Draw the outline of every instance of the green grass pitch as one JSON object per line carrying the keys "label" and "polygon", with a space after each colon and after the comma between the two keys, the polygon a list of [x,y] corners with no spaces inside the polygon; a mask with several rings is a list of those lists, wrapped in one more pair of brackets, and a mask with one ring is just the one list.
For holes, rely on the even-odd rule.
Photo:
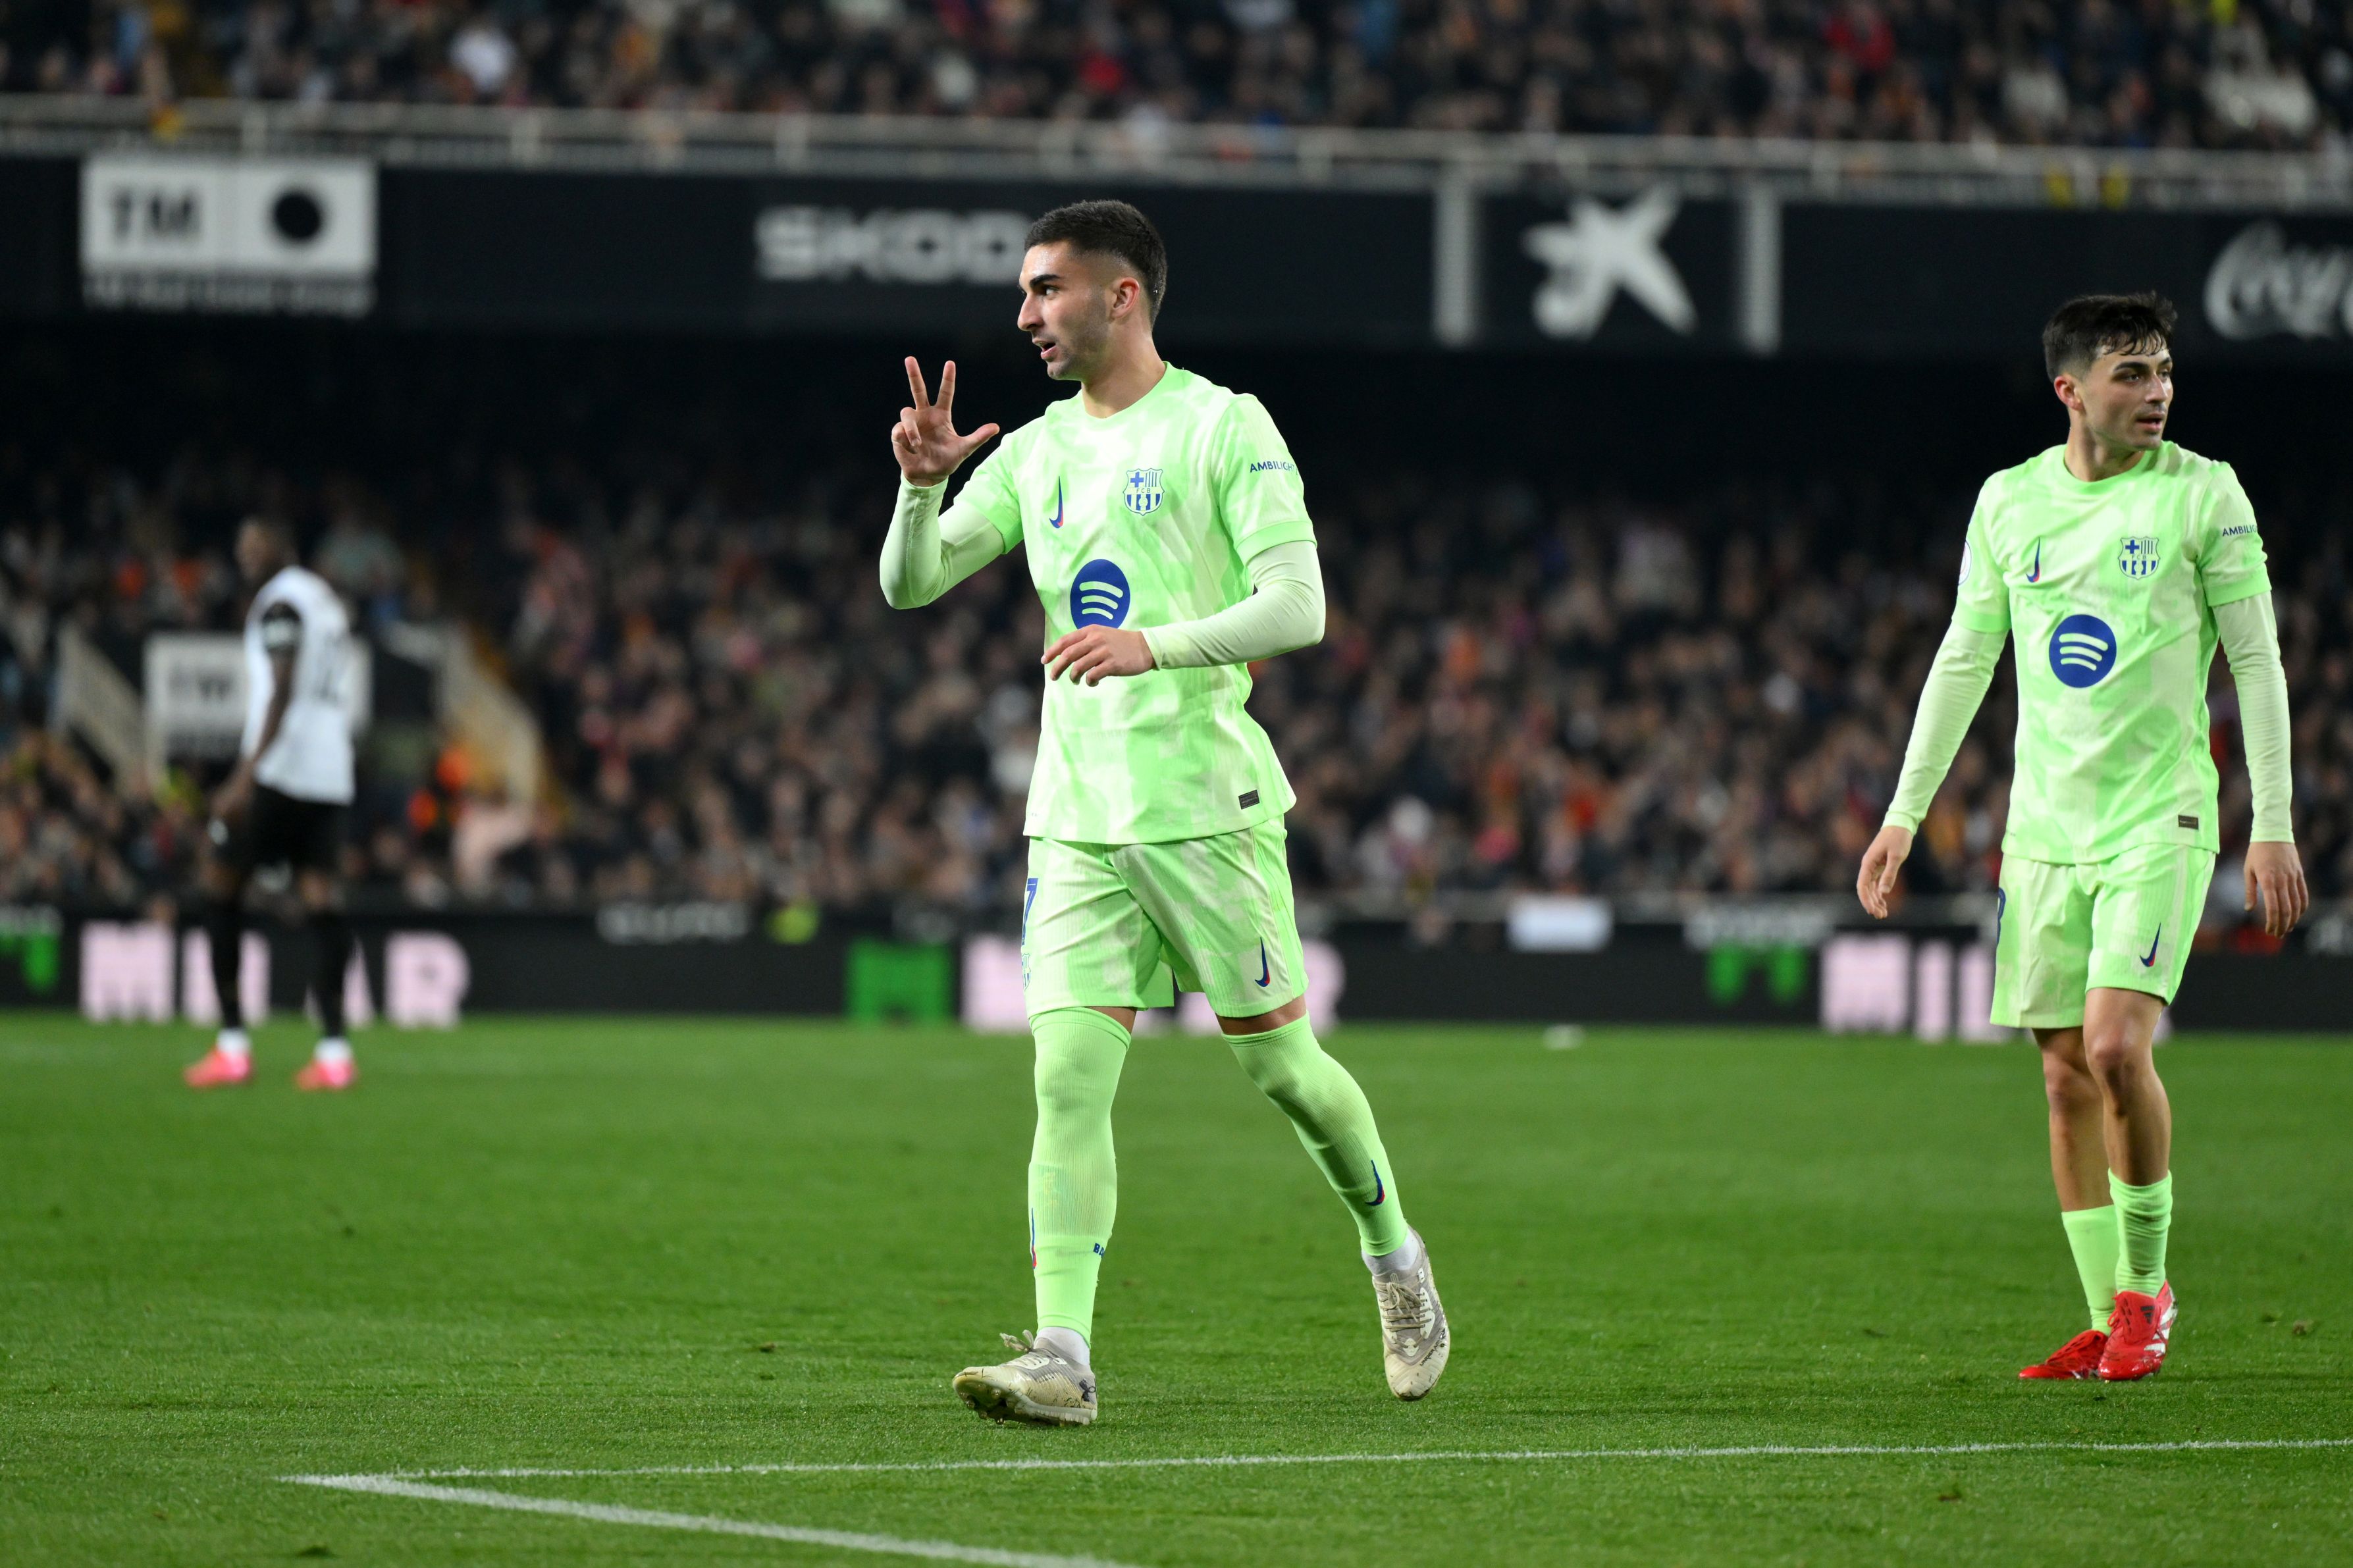
{"label": "green grass pitch", "polygon": [[[1602,1030],[1557,1051],[1535,1029],[1352,1027],[1333,1037],[1379,1110],[1407,1210],[1429,1237],[1457,1334],[1451,1369],[1428,1402],[1399,1405],[1381,1384],[1373,1305],[1346,1218],[1284,1126],[1212,1040],[1140,1040],[1120,1101],[1121,1213],[1098,1317],[1103,1419],[1083,1432],[991,1427],[952,1401],[947,1377],[1029,1320],[1021,1190],[1030,1128],[1025,1040],[754,1020],[479,1020],[450,1035],[367,1035],[357,1093],[316,1099],[291,1090],[300,1029],[265,1029],[255,1087],[198,1097],[176,1082],[196,1032],[17,1015],[0,1031],[0,1555],[12,1563],[884,1563],[893,1557],[792,1533],[824,1531],[1156,1568],[1209,1564],[2329,1563],[2353,1558],[2353,1447],[2101,1448],[2098,1445],[2351,1439],[2353,1051],[2344,1040],[2192,1038],[2159,1053],[2178,1114],[2177,1351],[2154,1384],[2021,1386],[2013,1372],[2078,1328],[2081,1310],[2049,1189],[2033,1053],[1778,1033]],[[701,1519],[695,1530],[288,1483],[299,1474],[1440,1453],[1483,1458],[1114,1468],[926,1468],[446,1479],[430,1484]],[[1879,1452],[1691,1454],[1776,1445]],[[712,1519],[782,1527],[782,1536],[717,1532]],[[1522,1450],[1609,1450],[1614,1457],[1494,1458]]]}

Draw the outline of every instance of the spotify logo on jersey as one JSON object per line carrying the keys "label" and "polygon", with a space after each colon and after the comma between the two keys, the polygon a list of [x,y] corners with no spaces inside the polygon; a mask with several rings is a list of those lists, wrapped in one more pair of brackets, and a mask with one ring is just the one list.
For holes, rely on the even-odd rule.
{"label": "spotify logo on jersey", "polygon": [[1098,559],[1087,563],[1077,574],[1071,594],[1071,618],[1075,626],[1097,626],[1119,627],[1129,614],[1131,596],[1129,583],[1121,568],[1109,560]]}
{"label": "spotify logo on jersey", "polygon": [[2048,649],[2052,670],[2061,682],[2072,688],[2088,688],[2099,683],[2114,668],[2116,652],[2116,637],[2105,622],[2092,615],[2079,614],[2063,618],[2054,630]]}

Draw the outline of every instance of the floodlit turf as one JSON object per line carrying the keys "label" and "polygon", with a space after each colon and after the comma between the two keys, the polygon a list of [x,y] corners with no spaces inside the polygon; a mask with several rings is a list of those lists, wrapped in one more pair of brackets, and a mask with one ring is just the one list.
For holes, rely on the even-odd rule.
{"label": "floodlit turf", "polygon": [[[1379,1110],[1407,1210],[1429,1237],[1457,1333],[1452,1368],[1429,1402],[1401,1406],[1382,1386],[1371,1299],[1345,1216],[1282,1122],[1211,1040],[1140,1041],[1120,1101],[1123,1205],[1098,1321],[1103,1419],[1085,1432],[992,1428],[952,1402],[947,1377],[1029,1320],[1021,1193],[1029,1128],[1027,1042],[944,1032],[674,1020],[480,1021],[453,1035],[368,1035],[355,1094],[297,1096],[298,1031],[265,1029],[257,1087],[198,1097],[176,1081],[195,1031],[0,1017],[0,1554],[12,1563],[891,1562],[845,1547],[289,1485],[289,1474],[1018,1459],[2353,1438],[2353,1271],[2344,1205],[2353,1175],[2353,1041],[2196,1039],[2161,1052],[2181,1137],[2174,1275],[2184,1306],[2173,1363],[2150,1385],[2019,1385],[2013,1371],[2079,1327],[2080,1306],[2049,1193],[2032,1053],[1777,1034],[1593,1030],[1577,1049],[1548,1050],[1536,1029],[1350,1029],[1334,1040]],[[1970,1454],[1664,1456],[1141,1468],[537,1477],[434,1482],[543,1499],[1136,1564],[2344,1563],[2353,1550],[2353,1448],[2194,1448],[2140,1455],[2062,1447]]]}

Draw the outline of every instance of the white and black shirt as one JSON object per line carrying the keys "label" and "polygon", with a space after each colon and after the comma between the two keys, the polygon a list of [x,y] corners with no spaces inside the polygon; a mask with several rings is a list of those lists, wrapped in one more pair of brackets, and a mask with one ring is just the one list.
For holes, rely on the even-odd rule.
{"label": "white and black shirt", "polygon": [[288,566],[271,577],[255,596],[244,629],[248,707],[240,752],[250,756],[258,746],[274,690],[273,654],[292,652],[292,691],[274,742],[254,768],[255,782],[300,801],[348,804],[353,795],[353,751],[348,716],[349,630],[346,614],[334,590],[320,576],[300,566]]}

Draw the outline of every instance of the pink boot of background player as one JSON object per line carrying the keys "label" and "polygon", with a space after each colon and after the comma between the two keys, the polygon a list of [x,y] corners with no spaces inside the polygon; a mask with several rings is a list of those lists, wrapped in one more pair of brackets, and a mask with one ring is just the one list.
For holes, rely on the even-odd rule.
{"label": "pink boot of background player", "polygon": [[350,1047],[342,1040],[321,1041],[311,1060],[295,1074],[296,1088],[307,1091],[338,1091],[351,1089],[356,1081],[356,1068]]}

